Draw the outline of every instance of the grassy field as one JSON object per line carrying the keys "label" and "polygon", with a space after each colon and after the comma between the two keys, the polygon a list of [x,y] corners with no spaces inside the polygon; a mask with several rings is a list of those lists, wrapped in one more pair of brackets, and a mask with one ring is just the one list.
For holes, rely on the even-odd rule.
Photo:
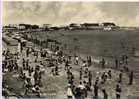
{"label": "grassy field", "polygon": [[67,44],[69,50],[74,51],[81,53],[79,54],[85,54],[95,56],[116,56],[121,54],[122,53],[130,53],[131,51],[132,46],[134,46],[138,51],[139,49],[139,31],[137,30],[124,30],[108,31],[104,31],[86,30],[76,30],[72,31],[52,31],[41,33],[37,33],[34,36],[42,40],[42,39],[51,38],[55,39],[61,42],[63,43],[61,44]]}

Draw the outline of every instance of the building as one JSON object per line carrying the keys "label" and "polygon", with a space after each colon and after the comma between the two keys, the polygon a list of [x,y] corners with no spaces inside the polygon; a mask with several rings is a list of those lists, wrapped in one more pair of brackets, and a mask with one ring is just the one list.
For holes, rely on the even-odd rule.
{"label": "building", "polygon": [[41,28],[47,30],[48,30],[53,26],[50,24],[43,24]]}
{"label": "building", "polygon": [[81,29],[81,26],[80,25],[75,23],[71,23],[71,25],[70,23],[68,27],[69,29],[70,30],[74,30]]}
{"label": "building", "polygon": [[83,29],[92,30],[102,30],[102,26],[101,28],[99,23],[82,23],[84,24],[80,24]]}
{"label": "building", "polygon": [[3,26],[2,31],[3,32],[14,32],[18,30],[17,27],[11,26]]}
{"label": "building", "polygon": [[18,28],[20,29],[18,30],[22,30],[27,29],[25,30],[30,29],[39,29],[39,26],[37,25],[25,24],[19,24]]}
{"label": "building", "polygon": [[109,22],[105,22],[101,24],[101,28],[102,26],[104,31],[105,29],[107,31],[119,29],[119,25],[118,27],[115,23]]}
{"label": "building", "polygon": [[23,30],[26,29],[25,25],[23,24],[19,24],[18,27],[19,30]]}

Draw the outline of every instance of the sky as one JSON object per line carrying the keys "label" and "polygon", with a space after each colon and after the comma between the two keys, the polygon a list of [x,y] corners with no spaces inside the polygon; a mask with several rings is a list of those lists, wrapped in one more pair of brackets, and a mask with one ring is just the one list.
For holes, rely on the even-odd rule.
{"label": "sky", "polygon": [[6,1],[4,2],[3,3],[3,11],[2,20],[4,25],[11,24],[18,24],[22,23],[33,24],[48,24],[59,25],[63,25],[71,23],[82,23],[86,22],[91,23],[96,23],[109,22],[113,22],[120,26],[139,26],[139,2],[80,2],[53,2],[26,2],[21,1],[15,2]]}

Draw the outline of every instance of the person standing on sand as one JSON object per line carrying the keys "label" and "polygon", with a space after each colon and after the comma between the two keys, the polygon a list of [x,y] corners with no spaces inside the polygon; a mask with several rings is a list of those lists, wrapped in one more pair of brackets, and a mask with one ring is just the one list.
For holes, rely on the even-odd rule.
{"label": "person standing on sand", "polygon": [[73,99],[73,93],[71,87],[71,85],[69,83],[67,90],[67,99]]}
{"label": "person standing on sand", "polygon": [[65,70],[68,70],[69,66],[69,62],[70,61],[66,60],[65,65]]}
{"label": "person standing on sand", "polygon": [[131,71],[129,75],[129,85],[132,85],[133,83],[133,71]]}
{"label": "person standing on sand", "polygon": [[75,56],[75,65],[78,65],[79,61],[79,57],[77,56]]}
{"label": "person standing on sand", "polygon": [[26,69],[25,62],[26,64],[24,57],[22,63],[22,64],[24,71]]}
{"label": "person standing on sand", "polygon": [[121,92],[122,92],[120,83],[119,82],[116,86],[116,90],[115,88],[116,94],[116,99],[120,99],[121,97]]}
{"label": "person standing on sand", "polygon": [[119,76],[119,83],[122,83],[123,73],[123,71],[121,69]]}
{"label": "person standing on sand", "polygon": [[80,99],[85,99],[85,86],[81,81],[78,87],[80,88],[81,95]]}
{"label": "person standing on sand", "polygon": [[97,99],[98,97],[98,90],[99,88],[97,80],[94,86],[94,97]]}
{"label": "person standing on sand", "polygon": [[119,66],[118,62],[119,63],[117,58],[115,58],[115,68],[118,69],[118,64]]}
{"label": "person standing on sand", "polygon": [[92,84],[92,75],[91,71],[89,71],[88,76],[88,81],[90,87]]}
{"label": "person standing on sand", "polygon": [[79,73],[79,79],[82,80],[83,70],[81,66]]}
{"label": "person standing on sand", "polygon": [[88,56],[87,58],[88,66],[91,66],[92,63],[91,56]]}
{"label": "person standing on sand", "polygon": [[59,75],[58,73],[59,69],[58,71],[58,65],[56,65],[55,68],[55,75]]}
{"label": "person standing on sand", "polygon": [[104,58],[102,58],[101,64],[102,68],[105,68],[105,63],[106,63]]}
{"label": "person standing on sand", "polygon": [[108,76],[110,80],[112,78],[112,74],[110,69],[108,72]]}
{"label": "person standing on sand", "polygon": [[27,58],[29,55],[29,48],[27,48],[26,53]]}
{"label": "person standing on sand", "polygon": [[108,95],[105,89],[102,90],[103,95],[103,99],[108,99]]}

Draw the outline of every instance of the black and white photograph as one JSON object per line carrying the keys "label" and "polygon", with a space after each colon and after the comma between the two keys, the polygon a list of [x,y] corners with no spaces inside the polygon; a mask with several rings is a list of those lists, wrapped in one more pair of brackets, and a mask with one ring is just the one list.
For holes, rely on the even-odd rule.
{"label": "black and white photograph", "polygon": [[2,72],[2,99],[139,99],[139,2],[103,2],[105,1],[97,2],[88,2],[80,1],[76,2],[58,1],[3,1],[2,8],[2,66],[1,64]]}

